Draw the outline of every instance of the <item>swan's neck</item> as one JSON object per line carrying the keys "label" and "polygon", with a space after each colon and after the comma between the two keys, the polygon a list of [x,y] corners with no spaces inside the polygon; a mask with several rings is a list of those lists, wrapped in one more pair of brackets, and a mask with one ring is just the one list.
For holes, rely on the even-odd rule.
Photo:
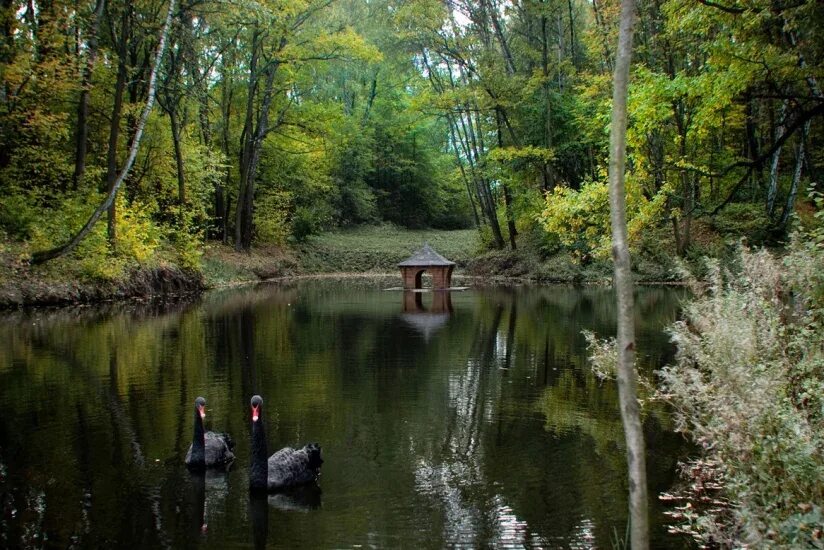
{"label": "swan's neck", "polygon": [[250,488],[254,490],[266,490],[268,486],[268,454],[263,419],[260,418],[252,424],[252,442],[251,457],[250,480]]}
{"label": "swan's neck", "polygon": [[200,463],[205,463],[205,435],[202,418],[199,411],[196,406],[194,414],[194,427],[192,445],[192,449],[191,462],[195,464]]}

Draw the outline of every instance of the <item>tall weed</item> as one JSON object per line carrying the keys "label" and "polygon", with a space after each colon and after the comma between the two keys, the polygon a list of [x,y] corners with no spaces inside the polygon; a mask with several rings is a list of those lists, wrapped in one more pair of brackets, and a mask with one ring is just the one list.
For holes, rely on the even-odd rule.
{"label": "tall weed", "polygon": [[[735,273],[720,269],[716,262],[709,262],[709,285],[694,284],[699,296],[685,307],[685,317],[669,329],[678,349],[675,364],[662,369],[660,395],[675,407],[677,427],[700,444],[705,456],[699,462],[712,465],[714,478],[722,480],[722,506],[690,507],[690,513],[679,516],[687,524],[681,527],[702,542],[731,547],[824,547],[824,517],[821,506],[824,501],[824,319],[821,314],[824,283],[824,249],[819,229],[794,237],[783,261],[766,251],[740,250],[740,264]],[[693,471],[693,486],[708,475],[702,468],[685,468],[688,478]]]}

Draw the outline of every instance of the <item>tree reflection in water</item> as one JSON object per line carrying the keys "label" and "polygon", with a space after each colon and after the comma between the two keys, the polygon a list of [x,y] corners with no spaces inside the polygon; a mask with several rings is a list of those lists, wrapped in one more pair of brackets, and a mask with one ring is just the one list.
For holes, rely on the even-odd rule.
{"label": "tree reflection in water", "polygon": [[[116,306],[57,311],[17,312],[3,316],[0,333],[0,546],[38,546],[46,537],[55,546],[211,547],[267,545],[278,547],[399,546],[610,546],[615,534],[624,532],[627,503],[623,445],[614,384],[600,382],[588,371],[582,328],[607,336],[614,333],[614,302],[607,288],[497,288],[405,298],[369,283],[314,282],[244,288],[210,294],[198,302],[161,306]],[[323,444],[326,463],[316,493],[250,499],[248,492],[249,425],[247,403],[256,392],[268,400],[268,438],[272,449],[312,440]],[[191,477],[182,462],[190,440],[191,400],[202,393],[209,401],[207,421],[230,433],[237,442],[235,468],[216,477]],[[672,352],[662,328],[676,317],[679,293],[668,288],[639,289],[637,300],[641,370],[648,375]],[[667,412],[650,404],[645,413],[652,490],[667,489],[684,446],[669,430]],[[659,509],[653,508],[655,542],[671,548]],[[408,316],[427,315],[425,331]]]}

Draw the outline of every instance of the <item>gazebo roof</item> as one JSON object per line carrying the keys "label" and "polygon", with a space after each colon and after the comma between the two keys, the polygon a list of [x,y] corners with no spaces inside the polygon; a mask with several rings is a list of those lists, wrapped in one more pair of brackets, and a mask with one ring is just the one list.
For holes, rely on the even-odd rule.
{"label": "gazebo roof", "polygon": [[399,263],[397,267],[413,267],[452,266],[457,265],[453,262],[448,260],[439,254],[426,243],[424,243],[424,246],[407,259]]}

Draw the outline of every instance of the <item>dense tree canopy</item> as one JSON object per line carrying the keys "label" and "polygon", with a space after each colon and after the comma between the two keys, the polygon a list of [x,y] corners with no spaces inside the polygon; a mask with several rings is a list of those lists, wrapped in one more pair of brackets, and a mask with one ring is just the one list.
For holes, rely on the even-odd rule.
{"label": "dense tree canopy", "polygon": [[[141,110],[157,95],[134,162],[108,211],[108,227],[95,227],[78,247],[93,273],[101,276],[164,250],[174,250],[183,263],[196,264],[205,239],[217,239],[247,250],[254,242],[284,244],[330,228],[385,221],[408,227],[479,228],[488,247],[517,247],[519,232],[538,235],[546,251],[569,250],[585,261],[609,252],[606,168],[614,44],[617,36],[618,1],[612,0],[369,0],[184,0],[175,7],[154,95],[149,85],[169,3],[157,0],[4,0],[0,30],[0,226],[7,238],[26,242],[32,253],[48,249],[72,238],[116,183],[139,130]],[[824,103],[821,91],[824,15],[816,2],[643,0],[640,4],[629,106],[627,194],[631,245],[665,247],[669,253],[685,254],[709,231],[731,231],[755,240],[782,237],[808,186],[821,173]]]}

